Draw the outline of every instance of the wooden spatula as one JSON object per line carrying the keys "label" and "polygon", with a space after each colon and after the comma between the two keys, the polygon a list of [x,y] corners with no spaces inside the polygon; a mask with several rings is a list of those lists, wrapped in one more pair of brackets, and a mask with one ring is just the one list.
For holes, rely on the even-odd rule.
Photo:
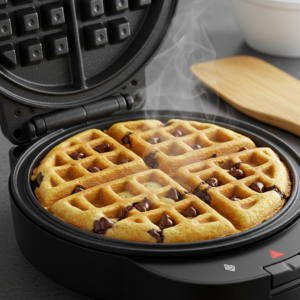
{"label": "wooden spatula", "polygon": [[205,85],[234,107],[244,113],[254,118],[277,127],[281,128],[300,136],[300,81],[268,63],[255,57],[245,56],[237,56],[198,64],[191,67],[192,73]]}

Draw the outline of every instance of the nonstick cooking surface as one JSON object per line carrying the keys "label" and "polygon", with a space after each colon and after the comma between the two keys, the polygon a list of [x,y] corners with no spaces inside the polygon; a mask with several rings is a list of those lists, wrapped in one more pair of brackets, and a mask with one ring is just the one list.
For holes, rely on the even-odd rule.
{"label": "nonstick cooking surface", "polygon": [[[289,225],[299,214],[300,199],[298,193],[298,176],[297,174],[300,170],[300,160],[296,153],[285,143],[269,133],[249,124],[234,120],[194,113],[164,112],[139,112],[102,120],[104,121],[92,124],[87,127],[82,127],[75,130],[64,131],[60,131],[46,137],[27,150],[21,157],[12,173],[11,182],[11,188],[16,203],[25,215],[38,225],[55,235],[76,244],[84,245],[90,248],[99,250],[132,255],[163,256],[181,256],[216,252],[238,247],[264,239]],[[289,167],[293,184],[293,189],[292,194],[284,208],[274,217],[260,225],[254,228],[238,234],[227,237],[209,241],[191,243],[175,244],[148,244],[122,241],[100,236],[80,230],[58,219],[43,209],[35,197],[31,189],[30,182],[30,176],[33,170],[39,163],[42,158],[55,146],[71,136],[81,131],[91,128],[97,128],[101,130],[109,128],[113,123],[131,120],[146,119],[149,118],[156,118],[163,122],[173,118],[180,118],[204,122],[214,122],[218,125],[226,127],[249,137],[259,146],[264,147],[270,147],[281,156],[281,158]],[[27,185],[23,184],[25,175],[27,178]]]}
{"label": "nonstick cooking surface", "polygon": [[[15,97],[18,102],[31,103],[35,105],[52,105],[56,107],[73,105],[101,98],[107,94],[111,95],[116,88],[120,88],[138,72],[144,68],[159,47],[173,16],[177,2],[176,0],[98,0],[94,1],[82,0],[70,0],[66,1],[50,0],[0,0],[0,74],[4,77],[0,81],[0,90],[6,95]],[[71,93],[73,97],[65,97]],[[58,96],[64,96],[63,100]]]}

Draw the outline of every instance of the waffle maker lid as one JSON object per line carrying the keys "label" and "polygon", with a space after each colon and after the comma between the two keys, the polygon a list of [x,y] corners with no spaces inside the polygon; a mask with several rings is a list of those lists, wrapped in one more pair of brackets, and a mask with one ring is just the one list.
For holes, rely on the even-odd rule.
{"label": "waffle maker lid", "polygon": [[[145,85],[143,70],[154,55],[165,37],[177,5],[177,0],[47,0],[43,1],[33,0],[0,0],[0,100],[1,127],[4,134],[12,143],[19,145],[31,142],[40,136],[59,128],[66,128],[114,113],[118,111],[139,109],[144,101],[136,92]],[[60,114],[55,117],[51,112],[66,108],[70,113]],[[109,101],[102,101],[108,97]]]}

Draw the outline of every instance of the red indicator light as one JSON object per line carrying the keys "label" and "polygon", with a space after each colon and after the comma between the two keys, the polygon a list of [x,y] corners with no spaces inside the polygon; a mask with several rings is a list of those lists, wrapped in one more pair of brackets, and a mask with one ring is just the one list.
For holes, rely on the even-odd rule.
{"label": "red indicator light", "polygon": [[284,255],[286,254],[278,252],[271,250],[270,251],[271,255],[273,259],[275,259]]}

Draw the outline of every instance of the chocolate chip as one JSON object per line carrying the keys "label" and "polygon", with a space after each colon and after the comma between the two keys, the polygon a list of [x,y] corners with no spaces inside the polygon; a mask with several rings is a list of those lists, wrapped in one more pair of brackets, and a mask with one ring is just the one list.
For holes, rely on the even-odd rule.
{"label": "chocolate chip", "polygon": [[125,144],[130,144],[130,137],[128,136],[126,136],[122,138],[122,142]]}
{"label": "chocolate chip", "polygon": [[159,168],[159,164],[156,158],[155,157],[155,156],[158,151],[156,151],[154,152],[149,154],[145,160],[144,160],[146,165],[154,169],[158,169]]}
{"label": "chocolate chip", "polygon": [[207,159],[210,159],[218,157],[217,156],[217,154],[212,155],[210,158]]}
{"label": "chocolate chip", "polygon": [[94,233],[101,234],[103,235],[107,233],[105,232],[114,225],[114,222],[113,222],[107,218],[106,217],[102,217],[99,221],[95,221],[94,226]]}
{"label": "chocolate chip", "polygon": [[239,168],[242,163],[240,162],[236,163],[235,163],[231,169],[239,169]]}
{"label": "chocolate chip", "polygon": [[199,145],[197,144],[193,146],[193,149],[196,150],[203,148]]}
{"label": "chocolate chip", "polygon": [[218,179],[214,178],[211,178],[207,180],[206,183],[210,185],[212,187],[218,187],[220,184]]}
{"label": "chocolate chip", "polygon": [[161,230],[175,226],[175,224],[169,215],[168,216],[167,214],[163,216],[161,220],[158,224],[158,225]]}
{"label": "chocolate chip", "polygon": [[33,181],[32,185],[33,189],[38,188],[39,188],[42,182],[44,177],[41,172],[37,175],[37,176],[35,180]]}
{"label": "chocolate chip", "polygon": [[180,131],[179,129],[172,133],[174,135],[172,136],[178,137],[182,137],[183,135],[182,131]]}
{"label": "chocolate chip", "polygon": [[120,165],[131,162],[131,160],[130,159],[126,159],[126,157],[124,160],[124,158],[120,160],[116,163],[116,165]]}
{"label": "chocolate chip", "polygon": [[131,148],[132,146],[130,138],[130,135],[134,134],[132,132],[128,132],[127,135],[122,138],[122,141],[124,145],[129,144],[130,146]]}
{"label": "chocolate chip", "polygon": [[283,193],[275,186],[271,186],[273,187],[266,188],[265,192],[274,191],[278,193],[281,197],[282,200],[285,200],[285,196],[284,193]]}
{"label": "chocolate chip", "polygon": [[182,213],[183,216],[187,218],[196,218],[194,217],[198,216],[198,214],[195,208],[193,207],[189,207],[186,211]]}
{"label": "chocolate chip", "polygon": [[252,183],[249,185],[249,188],[257,192],[258,193],[263,193],[265,190],[265,185],[261,182],[257,181]]}
{"label": "chocolate chip", "polygon": [[85,188],[79,185],[75,186],[75,187],[72,193],[73,194],[75,194],[81,192],[85,190]]}
{"label": "chocolate chip", "polygon": [[133,206],[134,208],[141,212],[145,212],[149,210],[151,210],[151,203],[150,201],[146,196],[142,202],[140,202],[134,203]]}
{"label": "chocolate chip", "polygon": [[129,206],[125,207],[125,208],[120,218],[119,217],[119,221],[120,221],[126,218],[128,214],[133,208],[133,206]]}
{"label": "chocolate chip", "polygon": [[69,155],[73,160],[80,160],[84,158],[85,158],[85,154],[83,153],[73,153]]}
{"label": "chocolate chip", "polygon": [[245,147],[243,147],[238,151],[241,152],[249,149]]}
{"label": "chocolate chip", "polygon": [[97,153],[101,153],[110,152],[112,150],[111,146],[108,144],[104,144],[97,146],[95,149],[95,151],[99,152]]}
{"label": "chocolate chip", "polygon": [[229,174],[235,178],[237,179],[241,179],[244,178],[244,172],[242,170],[233,168],[229,170]]}
{"label": "chocolate chip", "polygon": [[199,198],[201,200],[207,204],[210,205],[211,201],[211,197],[207,192],[209,188],[205,189],[206,190],[201,190],[199,189],[202,184],[202,183],[195,189],[193,194]]}
{"label": "chocolate chip", "polygon": [[230,198],[231,201],[239,201],[243,199],[236,196],[232,196],[234,197]]}
{"label": "chocolate chip", "polygon": [[179,194],[175,188],[171,188],[168,195],[167,194],[167,198],[169,198],[177,202],[178,201],[182,200],[182,195],[180,193]]}
{"label": "chocolate chip", "polygon": [[162,232],[159,232],[153,229],[147,232],[153,237],[156,238],[158,244],[159,243],[163,243],[163,239]]}
{"label": "chocolate chip", "polygon": [[157,144],[161,142],[161,140],[157,137],[152,137],[148,139],[148,143],[153,144]]}
{"label": "chocolate chip", "polygon": [[88,170],[90,173],[96,173],[102,171],[100,169],[94,166],[93,167],[89,167]]}

